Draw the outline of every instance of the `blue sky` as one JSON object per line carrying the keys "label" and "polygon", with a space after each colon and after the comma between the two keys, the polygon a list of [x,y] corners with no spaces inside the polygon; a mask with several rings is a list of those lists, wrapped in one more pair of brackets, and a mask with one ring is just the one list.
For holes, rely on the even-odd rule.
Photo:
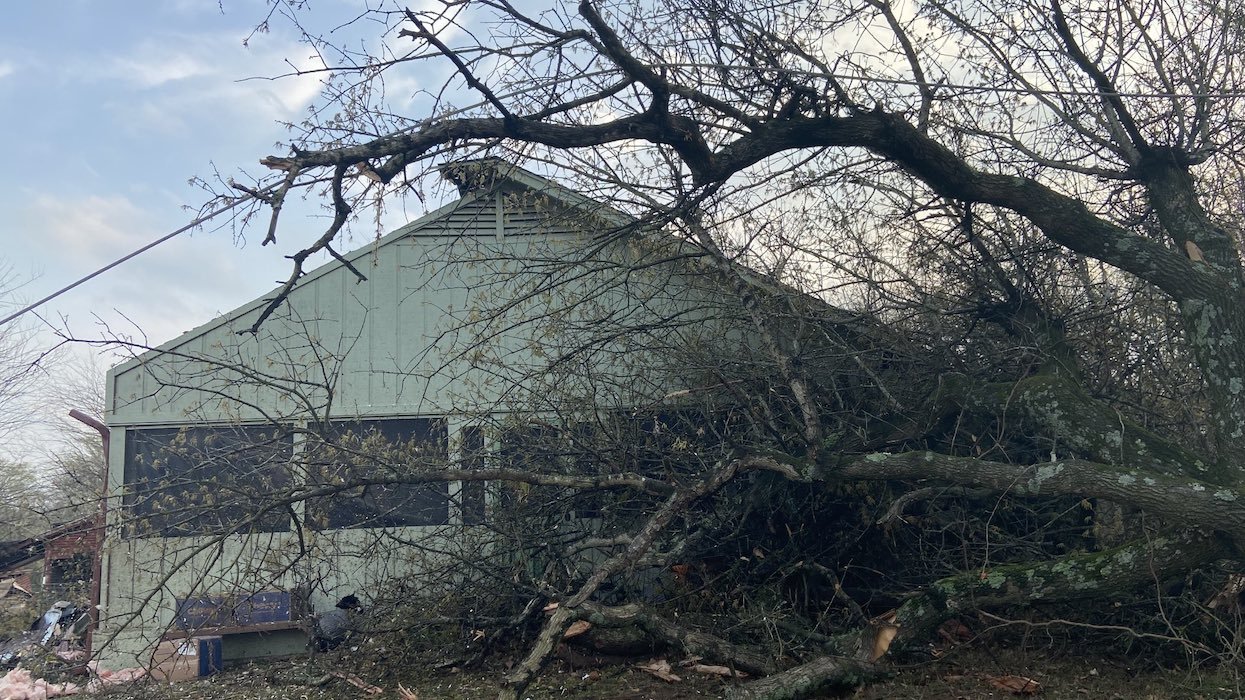
{"label": "blue sky", "polygon": [[[279,121],[300,119],[319,91],[319,76],[301,76],[273,81],[261,78],[321,65],[288,22],[274,21],[268,33],[251,34],[269,7],[265,0],[186,0],[71,1],[7,3],[0,29],[0,131],[3,135],[5,167],[0,175],[0,259],[27,283],[17,294],[25,301],[34,300],[189,222],[206,195],[187,183],[191,177],[236,173],[240,166],[258,174],[257,159],[276,152],[286,133]],[[259,247],[260,228],[238,241],[231,230],[206,230],[178,237],[39,309],[43,317],[65,320],[79,337],[100,337],[102,325],[159,343],[267,292],[288,274],[286,256],[322,229],[323,221],[308,217],[312,207],[288,213],[278,246]],[[317,0],[309,17],[312,22],[337,22],[357,14],[367,0]],[[417,110],[413,94],[420,81],[417,74],[405,83],[407,108]],[[375,31],[374,27],[351,27],[334,34],[350,42],[347,32]],[[389,226],[422,212],[393,213]]]}
{"label": "blue sky", "polygon": [[[214,0],[139,2],[19,3],[7,8],[0,32],[0,126],[8,144],[0,203],[7,215],[0,224],[1,255],[27,283],[20,295],[34,300],[192,219],[185,207],[201,204],[205,195],[188,184],[190,178],[252,165],[285,136],[278,121],[298,118],[319,90],[315,76],[273,81],[242,79],[289,71],[283,60],[313,66],[309,50],[279,26],[242,44],[264,11],[262,2],[225,2],[224,13]],[[46,316],[67,315],[75,331],[88,333],[95,313],[111,323],[121,323],[117,311],[135,322],[154,341],[164,340],[269,289],[282,271],[281,250],[262,249],[252,241],[235,241],[229,231],[195,233],[171,241],[42,309]]]}

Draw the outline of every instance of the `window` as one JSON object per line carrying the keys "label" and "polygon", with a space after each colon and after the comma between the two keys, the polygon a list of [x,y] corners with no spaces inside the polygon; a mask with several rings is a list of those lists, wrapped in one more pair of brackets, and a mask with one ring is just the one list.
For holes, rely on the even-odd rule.
{"label": "window", "polygon": [[[448,484],[444,482],[428,483],[401,483],[404,476],[414,475],[422,466],[442,467],[447,455],[447,431],[445,421],[440,419],[414,418],[402,419],[342,421],[331,424],[327,435],[304,453],[311,487],[342,487],[336,493],[310,500],[307,505],[307,523],[317,529],[393,527],[447,524],[449,511]],[[361,480],[380,482],[361,484]]]}
{"label": "window", "polygon": [[264,507],[273,505],[271,498],[292,486],[288,465],[292,455],[292,436],[286,431],[274,426],[213,426],[170,428],[130,429],[125,432],[124,505],[131,519],[126,536],[178,536],[232,532],[276,532],[290,529],[288,511],[280,507],[264,513]]}
{"label": "window", "polygon": [[[486,506],[486,483],[481,481],[467,481],[462,484],[460,496],[462,519],[464,525],[477,525],[485,522]],[[485,446],[482,426],[469,426],[462,429],[461,434],[462,468],[466,470],[479,470],[485,468]]]}
{"label": "window", "polygon": [[[592,476],[634,472],[665,480],[680,474],[696,475],[722,457],[722,444],[728,441],[731,427],[727,416],[708,416],[696,410],[668,410],[649,413],[622,411],[605,413],[590,420],[569,422],[559,426],[534,423],[510,426],[501,431],[499,461],[505,468],[529,472]],[[593,518],[629,507],[634,495],[626,490],[608,489],[566,489],[544,500],[549,503],[556,503],[567,517]],[[510,508],[515,502],[513,493],[501,488],[498,495],[498,508]]]}
{"label": "window", "polygon": [[583,421],[561,426],[534,424],[515,426],[504,429],[501,435],[501,461],[508,469],[569,474],[599,474],[632,471],[664,477],[684,464],[695,462],[688,468],[699,471],[708,446],[722,443],[728,426],[722,421],[713,422],[696,411],[669,411],[650,414],[618,412],[604,415],[591,422]]}
{"label": "window", "polygon": [[89,581],[92,577],[93,557],[88,553],[79,553],[71,556],[50,561],[48,583],[54,585],[69,586]]}
{"label": "window", "polygon": [[[557,427],[545,424],[530,424],[503,429],[500,442],[500,461],[506,469],[529,472],[574,475],[596,475],[618,466],[605,461],[596,434],[588,424],[577,424],[571,427]],[[557,505],[567,517],[591,518],[600,516],[606,494],[588,489],[560,489],[545,489],[549,495],[548,502]],[[514,494],[504,488],[499,494],[499,506],[512,506]]]}

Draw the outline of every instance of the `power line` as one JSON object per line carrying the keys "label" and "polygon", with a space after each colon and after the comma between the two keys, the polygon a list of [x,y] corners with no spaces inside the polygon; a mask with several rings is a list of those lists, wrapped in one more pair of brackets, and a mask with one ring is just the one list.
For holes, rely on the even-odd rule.
{"label": "power line", "polygon": [[248,195],[234,199],[229,203],[199,217],[185,225],[95,271],[1,319],[0,326],[4,325],[98,276],[147,251],[177,236],[243,204],[258,199],[253,195]]}

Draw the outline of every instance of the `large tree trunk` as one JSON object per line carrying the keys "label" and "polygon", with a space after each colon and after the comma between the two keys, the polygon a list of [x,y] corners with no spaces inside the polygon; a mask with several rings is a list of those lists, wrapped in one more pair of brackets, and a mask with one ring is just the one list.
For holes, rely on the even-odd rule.
{"label": "large tree trunk", "polygon": [[[817,658],[794,668],[735,688],[727,695],[732,700],[798,700],[809,697],[828,686],[858,683],[883,670],[877,663],[887,653],[924,640],[946,619],[971,610],[1015,606],[1026,606],[1128,593],[1146,585],[1158,585],[1167,578],[1231,555],[1233,551],[1223,539],[1192,530],[1163,534],[1103,552],[1080,554],[1038,564],[1010,564],[942,579],[907,601],[883,624],[838,635],[826,645],[834,654]],[[896,633],[890,642],[877,636],[887,631]]]}

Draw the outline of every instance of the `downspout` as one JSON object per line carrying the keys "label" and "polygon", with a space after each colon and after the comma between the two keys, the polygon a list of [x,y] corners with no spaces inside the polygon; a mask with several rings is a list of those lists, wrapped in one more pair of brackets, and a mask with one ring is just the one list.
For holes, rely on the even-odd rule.
{"label": "downspout", "polygon": [[70,409],[69,416],[96,430],[101,438],[104,457],[98,519],[96,527],[99,539],[98,544],[94,549],[90,590],[91,616],[91,623],[87,631],[85,646],[88,658],[92,656],[93,638],[102,616],[101,601],[102,567],[104,536],[107,524],[107,513],[110,449],[110,430],[103,422],[77,409]]}

